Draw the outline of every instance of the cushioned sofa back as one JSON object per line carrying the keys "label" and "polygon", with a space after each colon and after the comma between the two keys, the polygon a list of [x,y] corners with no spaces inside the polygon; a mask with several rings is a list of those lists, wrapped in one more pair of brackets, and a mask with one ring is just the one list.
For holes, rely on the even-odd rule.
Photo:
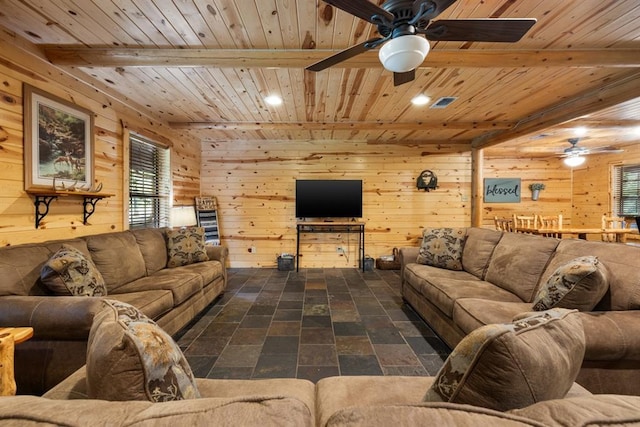
{"label": "cushioned sofa back", "polygon": [[112,291],[125,284],[145,276],[146,272],[145,260],[133,234],[128,231],[89,236],[86,237],[87,245],[91,254],[91,258],[103,277],[108,291]]}
{"label": "cushioned sofa back", "polygon": [[501,232],[495,230],[480,228],[468,228],[462,258],[463,269],[483,280],[492,254],[495,248],[502,236]]}
{"label": "cushioned sofa back", "polygon": [[609,289],[595,309],[596,311],[621,310],[640,310],[640,247],[628,245],[571,239],[563,239],[558,246],[555,253],[542,277],[541,283],[544,283],[547,279],[558,267],[575,258],[589,255],[596,256],[601,263],[607,267]]}
{"label": "cushioned sofa back", "polygon": [[490,260],[485,279],[486,280],[513,293],[526,302],[531,302],[535,291],[542,275],[552,255],[560,240],[546,237],[517,233],[508,232],[503,235],[496,247]]}
{"label": "cushioned sofa back", "polygon": [[51,253],[47,247],[41,244],[26,244],[13,247],[12,246],[0,248],[0,278],[1,276],[0,296],[15,295],[41,295],[45,294],[44,290],[39,284],[40,271],[45,262],[49,259]]}
{"label": "cushioned sofa back", "polygon": [[146,228],[145,229],[131,230],[131,232],[134,236],[140,249],[145,262],[146,270],[146,274],[150,275],[166,267],[168,258],[167,256],[166,239],[164,229]]}
{"label": "cushioned sofa back", "polygon": [[0,296],[13,295],[49,295],[50,293],[40,282],[40,273],[43,266],[55,252],[59,250],[63,244],[74,247],[86,255],[90,255],[85,241],[79,237],[73,239],[49,241],[31,244],[24,244],[0,248],[0,288]]}

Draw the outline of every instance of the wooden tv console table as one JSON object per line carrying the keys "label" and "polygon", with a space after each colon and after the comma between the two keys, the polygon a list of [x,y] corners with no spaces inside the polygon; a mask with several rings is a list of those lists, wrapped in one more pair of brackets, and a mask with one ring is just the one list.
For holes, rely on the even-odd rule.
{"label": "wooden tv console table", "polygon": [[359,263],[364,273],[365,269],[365,222],[298,222],[297,225],[296,254],[296,271],[299,271],[300,255],[300,234],[309,233],[350,233],[354,232],[358,233],[358,245]]}

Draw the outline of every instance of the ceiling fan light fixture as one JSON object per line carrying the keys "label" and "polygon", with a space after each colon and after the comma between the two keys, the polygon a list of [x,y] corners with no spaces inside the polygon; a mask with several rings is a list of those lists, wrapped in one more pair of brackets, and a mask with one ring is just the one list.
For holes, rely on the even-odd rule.
{"label": "ceiling fan light fixture", "polygon": [[429,43],[424,37],[415,35],[403,35],[390,40],[383,45],[379,52],[379,58],[384,68],[390,71],[398,73],[403,73],[413,70],[421,65],[429,51],[430,47]]}
{"label": "ceiling fan light fixture", "polygon": [[586,158],[582,156],[578,155],[573,155],[575,156],[569,156],[563,159],[566,166],[572,167],[576,167],[581,165],[585,162]]}

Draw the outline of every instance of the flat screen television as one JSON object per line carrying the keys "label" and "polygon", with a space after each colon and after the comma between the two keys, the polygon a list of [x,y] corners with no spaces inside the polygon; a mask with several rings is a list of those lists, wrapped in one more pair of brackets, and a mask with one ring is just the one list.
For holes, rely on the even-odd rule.
{"label": "flat screen television", "polygon": [[362,217],[362,180],[296,180],[296,196],[295,200],[296,214],[296,218],[357,218]]}

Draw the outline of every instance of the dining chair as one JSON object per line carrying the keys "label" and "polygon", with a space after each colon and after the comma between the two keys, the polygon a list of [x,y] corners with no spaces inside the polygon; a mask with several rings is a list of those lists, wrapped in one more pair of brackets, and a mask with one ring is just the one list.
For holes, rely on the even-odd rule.
{"label": "dining chair", "polygon": [[509,232],[513,232],[514,230],[513,224],[513,220],[509,218],[499,218],[496,216],[494,216],[494,222],[496,230]]}
{"label": "dining chair", "polygon": [[549,237],[562,238],[562,226],[563,218],[561,213],[557,215],[536,215],[535,224],[535,228],[540,229],[550,229],[559,230],[552,232],[546,233],[542,233],[543,236]]}
{"label": "dining chair", "polygon": [[[628,220],[623,217],[619,217],[604,213],[602,217],[601,224],[602,229],[625,229],[631,227],[631,220]],[[602,233],[602,241],[607,242],[614,242],[618,241],[616,233]]]}
{"label": "dining chair", "polygon": [[513,214],[513,223],[514,231],[519,232],[527,233],[531,233],[531,231],[527,231],[527,229],[531,230],[536,228],[535,221],[536,215],[519,215]]}

